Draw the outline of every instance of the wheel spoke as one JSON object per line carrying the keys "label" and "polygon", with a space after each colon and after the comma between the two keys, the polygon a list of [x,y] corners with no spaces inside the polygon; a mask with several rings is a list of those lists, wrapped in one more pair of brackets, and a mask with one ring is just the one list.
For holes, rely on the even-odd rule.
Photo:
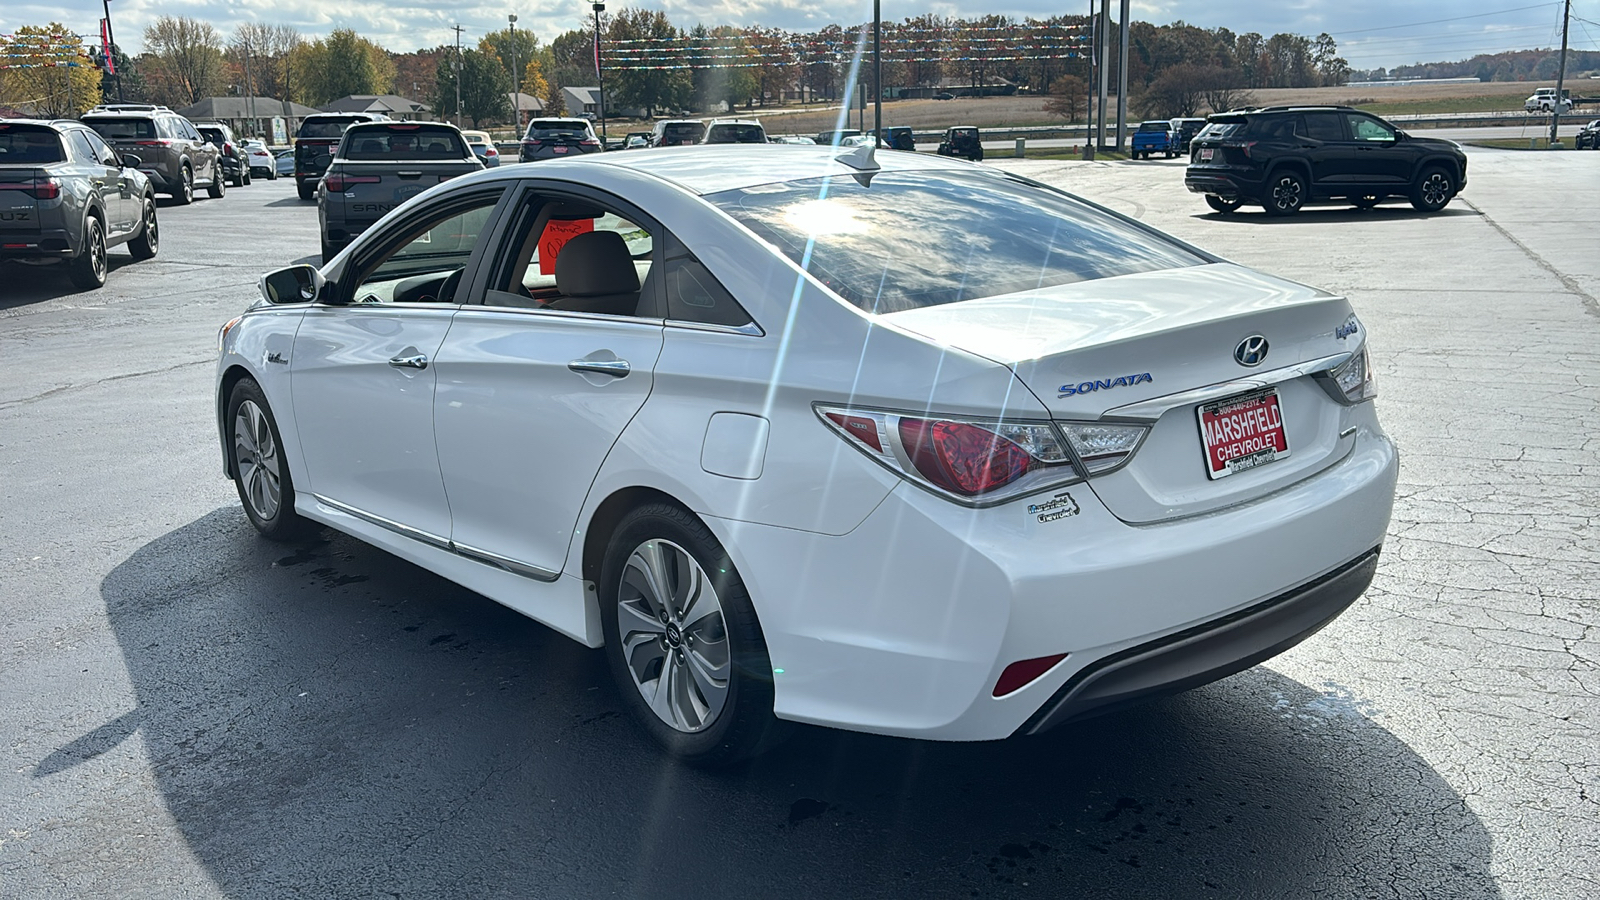
{"label": "wheel spoke", "polygon": [[654,689],[648,697],[651,708],[662,721],[679,730],[688,730],[678,714],[677,706],[673,701],[673,696],[678,668],[670,659],[664,659],[660,672],[654,683]]}
{"label": "wheel spoke", "polygon": [[645,578],[644,586],[656,611],[666,610],[670,611],[668,604],[672,601],[673,591],[669,580],[668,557],[662,541],[652,541],[646,543],[636,550],[630,564],[635,563]]}

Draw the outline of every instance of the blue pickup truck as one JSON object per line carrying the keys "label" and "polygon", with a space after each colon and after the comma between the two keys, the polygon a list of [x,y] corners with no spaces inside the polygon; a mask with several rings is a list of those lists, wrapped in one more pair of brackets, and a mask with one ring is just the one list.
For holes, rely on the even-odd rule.
{"label": "blue pickup truck", "polygon": [[1154,153],[1164,153],[1167,158],[1175,157],[1177,150],[1168,120],[1143,121],[1131,139],[1131,156],[1135,159],[1147,159]]}

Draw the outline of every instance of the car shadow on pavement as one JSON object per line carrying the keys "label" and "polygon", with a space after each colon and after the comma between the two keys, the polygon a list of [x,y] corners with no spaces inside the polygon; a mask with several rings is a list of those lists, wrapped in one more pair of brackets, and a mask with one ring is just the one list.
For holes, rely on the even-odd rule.
{"label": "car shadow on pavement", "polygon": [[315,208],[316,204],[314,200],[300,200],[297,194],[292,196],[272,201],[261,205],[267,208],[298,207]]}
{"label": "car shadow on pavement", "polygon": [[[74,295],[91,300],[98,292],[79,289],[71,281],[68,263],[60,262],[48,265],[31,265],[15,262],[0,263],[0,311]],[[114,286],[119,270],[136,262],[123,248],[111,248],[107,255],[107,286]]]}
{"label": "car shadow on pavement", "polygon": [[165,807],[221,892],[232,897],[330,896],[583,897],[1220,897],[1371,896],[1495,898],[1487,830],[1448,784],[1342,687],[1309,688],[1262,667],[1193,692],[1028,739],[975,745],[936,744],[802,728],[782,747],[734,772],[705,773],[665,761],[625,717],[600,654],[394,557],[331,531],[293,547],[258,540],[238,509],[226,506],[145,545],[105,577],[100,588],[138,700],[135,712],[99,726],[35,763],[34,778],[71,777],[71,768],[139,731]]}
{"label": "car shadow on pavement", "polygon": [[1292,215],[1284,217],[1269,215],[1259,207],[1246,206],[1234,213],[1224,214],[1209,210],[1193,213],[1191,218],[1240,224],[1258,225],[1327,224],[1351,222],[1374,222],[1482,216],[1477,210],[1463,207],[1451,207],[1431,213],[1416,210],[1398,200],[1401,205],[1383,205],[1365,210],[1347,206],[1307,207]]}

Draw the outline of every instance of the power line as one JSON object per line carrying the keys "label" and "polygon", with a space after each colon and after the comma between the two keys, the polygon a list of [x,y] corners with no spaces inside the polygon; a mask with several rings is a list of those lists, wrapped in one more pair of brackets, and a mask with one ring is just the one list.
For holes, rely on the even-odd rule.
{"label": "power line", "polygon": [[1560,6],[1560,2],[1538,4],[1476,14],[1405,24],[1344,31],[1331,34],[1335,36],[1364,33],[1413,27],[1479,18],[1534,9]]}

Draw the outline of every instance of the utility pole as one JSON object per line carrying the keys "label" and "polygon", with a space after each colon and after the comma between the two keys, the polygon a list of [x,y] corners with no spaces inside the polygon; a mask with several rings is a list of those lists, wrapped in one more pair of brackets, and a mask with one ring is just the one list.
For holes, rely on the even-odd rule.
{"label": "utility pole", "polygon": [[875,142],[882,139],[882,96],[881,35],[881,0],[874,0],[874,86],[875,90],[874,113],[874,128]]}
{"label": "utility pole", "polygon": [[250,41],[247,37],[242,44],[242,48],[244,55],[244,64],[247,96],[246,105],[251,123],[252,132],[259,131],[259,121],[256,116],[255,95],[251,67]]}
{"label": "utility pole", "polygon": [[460,45],[460,39],[463,28],[458,24],[452,27],[456,35],[456,44],[455,48],[456,54],[454,62],[455,103],[456,123],[458,128],[462,126],[461,103],[461,81],[463,69]]}
{"label": "utility pole", "polygon": [[[110,50],[114,56],[116,46],[109,13],[109,0],[103,0],[103,6],[105,14],[106,30],[107,39],[111,46]],[[119,102],[125,102],[121,73],[120,69],[114,73],[116,82]],[[112,63],[115,68],[114,57]]]}
{"label": "utility pole", "polygon": [[600,51],[601,33],[600,15],[605,9],[605,2],[594,2],[592,6],[594,14],[595,30],[594,34],[595,62],[598,83],[599,101],[599,117],[601,125],[602,149],[607,138],[606,126],[607,108]]}
{"label": "utility pole", "polygon": [[515,30],[517,19],[517,14],[509,14],[511,52],[514,89],[513,94],[514,120],[520,132],[521,127],[520,74],[517,64]]}
{"label": "utility pole", "polygon": [[1120,35],[1118,68],[1117,148],[1119,152],[1124,148],[1127,137],[1128,85],[1128,62],[1130,39],[1130,0],[1121,0],[1120,15]]}
{"label": "utility pole", "polygon": [[1562,44],[1555,98],[1552,107],[1552,118],[1548,145],[1552,148],[1559,146],[1558,130],[1564,97],[1563,91],[1565,67],[1568,47],[1568,29],[1570,21],[1570,12],[1571,0],[1566,0],[1564,10],[1562,37]]}
{"label": "utility pole", "polygon": [[1106,149],[1106,140],[1107,120],[1106,107],[1108,103],[1109,77],[1109,49],[1110,39],[1109,28],[1110,0],[1101,0],[1100,22],[1098,31],[1100,52],[1099,61],[1100,69],[1099,76],[1099,107],[1097,123],[1097,146],[1102,149]]}
{"label": "utility pole", "polygon": [[1094,87],[1099,48],[1099,41],[1094,8],[1095,0],[1088,0],[1089,11],[1086,26],[1089,30],[1088,76],[1086,80],[1087,100],[1086,104],[1084,160],[1093,160],[1095,152],[1093,140],[1094,107],[1095,91]]}

